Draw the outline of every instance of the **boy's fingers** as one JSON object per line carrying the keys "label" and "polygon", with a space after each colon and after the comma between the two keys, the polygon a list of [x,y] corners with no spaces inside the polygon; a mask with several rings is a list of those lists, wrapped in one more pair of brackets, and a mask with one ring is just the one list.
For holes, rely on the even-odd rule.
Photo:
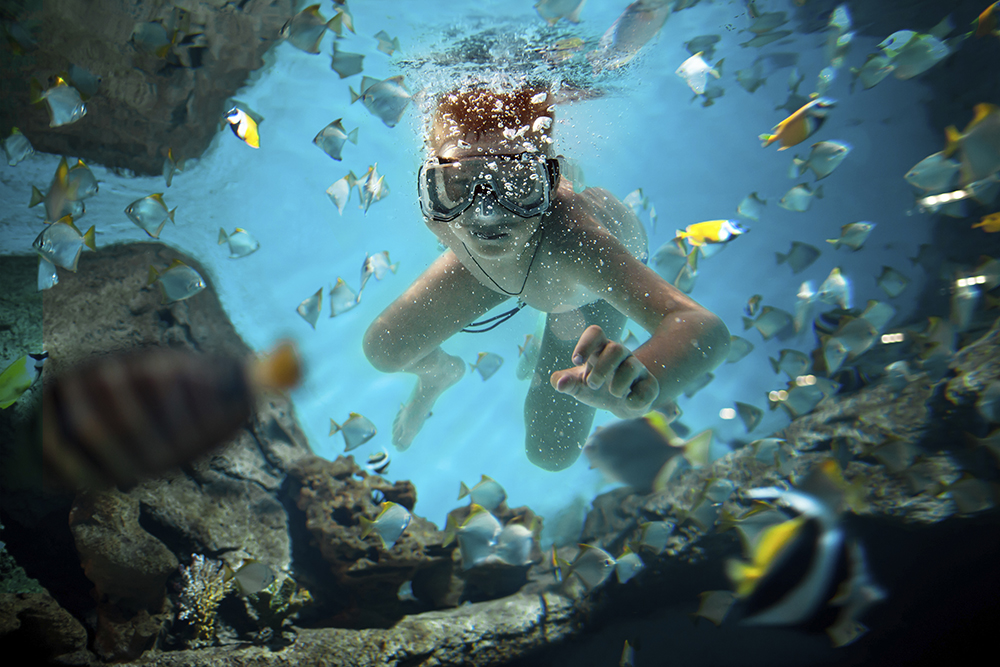
{"label": "boy's fingers", "polygon": [[[593,355],[587,359],[587,367],[589,371],[584,374],[588,386],[592,389],[599,389],[609,377],[612,377],[623,370],[622,366],[632,354],[623,344],[608,341],[597,354]],[[616,394],[612,391],[613,396],[620,397],[621,393]],[[629,381],[630,385],[634,377]]]}
{"label": "boy's fingers", "polygon": [[642,363],[635,357],[629,354],[617,368],[611,377],[609,382],[608,389],[612,396],[620,398],[626,396],[630,391],[636,382],[645,375],[648,375],[648,371]]}
{"label": "boy's fingers", "polygon": [[652,375],[647,373],[631,386],[631,390],[625,398],[627,404],[631,410],[644,414],[650,410],[653,403],[659,395],[659,387],[658,382]]}
{"label": "boy's fingers", "polygon": [[608,340],[600,326],[596,325],[591,325],[582,333],[574,350],[572,360],[575,365],[581,365],[591,356],[600,350],[608,341]]}

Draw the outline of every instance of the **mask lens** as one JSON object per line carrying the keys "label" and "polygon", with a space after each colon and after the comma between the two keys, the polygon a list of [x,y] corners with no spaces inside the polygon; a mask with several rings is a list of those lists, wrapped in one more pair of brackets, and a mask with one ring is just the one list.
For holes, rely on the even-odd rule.
{"label": "mask lens", "polygon": [[523,217],[530,217],[544,212],[548,205],[550,185],[545,162],[534,159],[528,160],[496,156],[470,158],[442,164],[426,163],[422,166],[419,178],[419,192],[424,215],[433,219],[446,221],[455,218],[471,204],[477,187],[483,185],[489,188],[502,206]]}

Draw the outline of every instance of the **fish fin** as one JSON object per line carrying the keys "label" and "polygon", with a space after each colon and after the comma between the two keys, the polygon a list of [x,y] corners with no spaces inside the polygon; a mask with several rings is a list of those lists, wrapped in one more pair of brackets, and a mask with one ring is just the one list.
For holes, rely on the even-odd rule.
{"label": "fish fin", "polygon": [[831,244],[836,248],[839,247],[840,243],[840,239],[836,239],[826,239],[826,243],[827,242]]}
{"label": "fish fin", "polygon": [[445,535],[442,543],[442,547],[447,547],[457,536],[457,530],[458,528],[455,517],[450,513],[447,518],[444,531]]}
{"label": "fish fin", "polygon": [[331,418],[330,419],[331,427],[328,436],[332,436],[336,433],[341,429],[340,425]]}
{"label": "fish fin", "polygon": [[355,103],[357,100],[361,98],[361,95],[360,95],[354,91],[353,87],[349,86],[349,90],[351,99],[351,104]]}
{"label": "fish fin", "polygon": [[83,241],[86,246],[92,250],[96,252],[95,235],[95,226],[92,225],[83,235]]}
{"label": "fish fin", "polygon": [[251,369],[250,375],[252,384],[259,388],[282,390],[287,390],[297,385],[301,378],[302,372],[299,358],[294,343],[286,340],[279,343],[261,359],[255,362]]}
{"label": "fish fin", "polygon": [[707,429],[686,442],[684,446],[684,456],[692,466],[697,467],[707,465],[709,461],[709,450],[712,442],[713,432],[711,429]]}
{"label": "fish fin", "polygon": [[946,127],[945,132],[946,145],[942,153],[944,157],[950,157],[958,148],[961,142],[962,136],[954,125]]}
{"label": "fish fin", "polygon": [[150,285],[156,281],[159,277],[159,273],[158,273],[153,265],[150,265],[146,285]]}
{"label": "fish fin", "polygon": [[228,241],[228,236],[223,227],[219,227],[218,245],[222,245]]}
{"label": "fish fin", "polygon": [[458,496],[459,500],[463,498],[468,495],[469,495],[470,491],[466,484],[464,482],[460,482],[460,492]]}
{"label": "fish fin", "polygon": [[150,236],[154,238],[158,238],[164,227],[166,223],[166,219],[164,219],[157,228],[154,232],[147,232]]}
{"label": "fish fin", "polygon": [[41,192],[36,186],[32,185],[32,192],[29,204],[29,209],[43,202],[45,197]]}
{"label": "fish fin", "polygon": [[358,141],[358,132],[359,128],[356,128],[347,135],[347,139],[356,145],[357,145]]}

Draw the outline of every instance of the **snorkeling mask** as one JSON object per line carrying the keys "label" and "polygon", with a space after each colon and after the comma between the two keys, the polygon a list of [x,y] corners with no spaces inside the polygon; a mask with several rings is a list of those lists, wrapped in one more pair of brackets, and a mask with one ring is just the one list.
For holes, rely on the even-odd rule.
{"label": "snorkeling mask", "polygon": [[491,192],[499,205],[521,217],[528,218],[540,215],[548,211],[552,202],[552,191],[558,182],[559,166],[557,159],[541,157],[535,154],[525,153],[517,155],[495,155],[466,157],[459,159],[432,158],[421,166],[418,176],[418,188],[421,211],[426,218],[445,223],[456,218],[472,205],[478,187],[483,186]]}

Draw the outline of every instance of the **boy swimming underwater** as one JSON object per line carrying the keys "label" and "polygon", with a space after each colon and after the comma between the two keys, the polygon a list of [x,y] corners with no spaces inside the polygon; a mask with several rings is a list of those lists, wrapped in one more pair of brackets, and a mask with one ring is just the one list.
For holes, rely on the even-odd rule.
{"label": "boy swimming underwater", "polygon": [[[645,231],[634,212],[605,190],[591,187],[577,194],[568,178],[560,174],[551,139],[553,98],[545,89],[526,88],[503,94],[481,86],[442,94],[432,118],[427,143],[431,155],[419,170],[418,188],[425,224],[448,249],[369,326],[363,341],[368,360],[382,372],[408,372],[417,376],[416,388],[393,422],[393,443],[401,450],[410,445],[441,393],[465,375],[465,361],[442,350],[442,343],[511,297],[548,315],[539,356],[525,403],[526,453],[531,462],[548,471],[564,470],[578,458],[598,407],[623,418],[637,417],[674,399],[689,381],[715,367],[726,358],[730,334],[721,320],[676,289],[643,263],[648,251]],[[632,354],[618,340],[629,317],[653,335]]]}

